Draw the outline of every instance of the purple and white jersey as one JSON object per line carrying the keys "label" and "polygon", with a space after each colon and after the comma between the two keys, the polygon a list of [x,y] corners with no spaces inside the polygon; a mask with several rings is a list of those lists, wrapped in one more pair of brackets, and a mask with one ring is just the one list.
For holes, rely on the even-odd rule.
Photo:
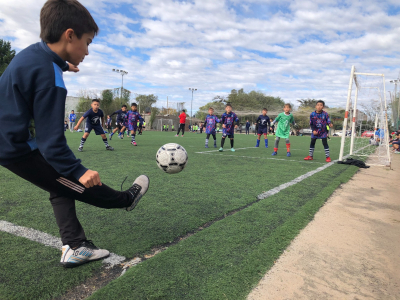
{"label": "purple and white jersey", "polygon": [[239,122],[239,118],[237,116],[234,112],[229,113],[231,114],[224,113],[221,118],[221,123],[224,124],[225,124],[226,128],[223,128],[223,134],[229,135],[234,133],[234,122]]}
{"label": "purple and white jersey", "polygon": [[310,114],[310,126],[312,130],[312,131],[316,131],[319,133],[315,136],[313,132],[312,134],[312,138],[326,138],[328,134],[327,125],[331,124],[331,121],[329,116],[327,112],[323,111],[320,113],[318,113],[315,111]]}
{"label": "purple and white jersey", "polygon": [[207,116],[204,123],[206,127],[206,134],[215,134],[216,130],[216,123],[219,123],[220,121],[217,116],[213,115],[207,115]]}
{"label": "purple and white jersey", "polygon": [[144,121],[140,114],[136,111],[129,111],[127,114],[127,118],[129,127],[132,128],[132,127],[135,128],[137,127],[138,121],[142,122]]}

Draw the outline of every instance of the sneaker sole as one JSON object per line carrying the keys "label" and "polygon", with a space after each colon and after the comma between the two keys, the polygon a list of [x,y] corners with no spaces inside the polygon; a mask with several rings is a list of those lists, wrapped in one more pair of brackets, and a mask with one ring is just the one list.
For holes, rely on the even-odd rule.
{"label": "sneaker sole", "polygon": [[148,176],[146,175],[142,175],[145,176],[146,176],[148,181],[148,186],[146,191],[142,194],[142,190],[143,191],[142,189],[139,194],[134,200],[130,207],[127,207],[126,210],[128,211],[132,211],[137,205],[141,199],[147,192],[150,185],[150,180]]}
{"label": "sneaker sole", "polygon": [[105,259],[106,258],[110,256],[110,254],[109,254],[106,256],[91,260],[88,260],[84,262],[80,263],[72,263],[68,262],[62,263],[60,262],[61,265],[65,268],[73,268],[83,265],[87,263],[96,261]]}

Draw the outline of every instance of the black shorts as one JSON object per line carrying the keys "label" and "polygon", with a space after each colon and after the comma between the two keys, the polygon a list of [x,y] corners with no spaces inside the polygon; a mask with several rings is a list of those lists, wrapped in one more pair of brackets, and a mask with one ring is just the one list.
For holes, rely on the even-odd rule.
{"label": "black shorts", "polygon": [[96,125],[90,124],[91,123],[87,124],[86,123],[85,131],[86,133],[90,133],[92,129],[93,130],[94,130],[96,135],[100,135],[104,134],[104,130],[100,124]]}
{"label": "black shorts", "polygon": [[121,130],[123,127],[124,126],[123,123],[121,123],[117,122],[116,124],[116,128],[119,130]]}

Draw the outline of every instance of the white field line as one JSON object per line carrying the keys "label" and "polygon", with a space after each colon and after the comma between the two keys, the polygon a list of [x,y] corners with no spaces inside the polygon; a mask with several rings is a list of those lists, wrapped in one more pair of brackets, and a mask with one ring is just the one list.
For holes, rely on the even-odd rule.
{"label": "white field line", "polygon": [[[34,241],[59,250],[61,251],[62,245],[60,238],[51,235],[34,229],[16,225],[12,223],[6,221],[0,220],[0,231],[6,232],[11,234],[29,239],[29,240]],[[103,260],[103,263],[109,265],[106,267],[112,267],[127,259],[125,257],[117,255],[111,252],[109,257]]]}
{"label": "white field line", "polygon": [[[219,150],[210,150],[208,151],[196,152],[194,153],[200,154],[212,152],[219,152]],[[256,147],[246,147],[244,148],[235,148],[235,150],[240,150],[254,148]]]}
{"label": "white field line", "polygon": [[[323,164],[325,165],[326,163],[311,161],[298,160],[286,159],[280,158],[282,159],[277,158],[267,157],[258,157],[244,156],[234,155],[222,154],[219,156],[223,157],[227,156],[234,157],[246,158],[255,159],[266,159],[271,160],[288,161],[293,162],[304,163],[311,164],[309,163],[319,164]],[[208,153],[204,152],[199,154],[203,154],[216,155],[215,153]],[[198,153],[197,151],[196,153]]]}

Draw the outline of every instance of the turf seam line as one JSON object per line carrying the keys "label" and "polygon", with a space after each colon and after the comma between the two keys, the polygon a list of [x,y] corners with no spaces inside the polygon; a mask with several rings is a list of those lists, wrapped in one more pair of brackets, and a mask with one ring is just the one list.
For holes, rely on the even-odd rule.
{"label": "turf seam line", "polygon": [[[0,231],[6,232],[17,236],[26,238],[32,241],[37,242],[42,244],[56,249],[61,250],[62,246],[61,239],[41,231],[30,228],[17,225],[6,221],[0,220]],[[126,260],[126,258],[110,252],[110,256],[102,261],[103,263],[108,265],[107,268],[112,267],[116,265],[121,263],[122,261]]]}

